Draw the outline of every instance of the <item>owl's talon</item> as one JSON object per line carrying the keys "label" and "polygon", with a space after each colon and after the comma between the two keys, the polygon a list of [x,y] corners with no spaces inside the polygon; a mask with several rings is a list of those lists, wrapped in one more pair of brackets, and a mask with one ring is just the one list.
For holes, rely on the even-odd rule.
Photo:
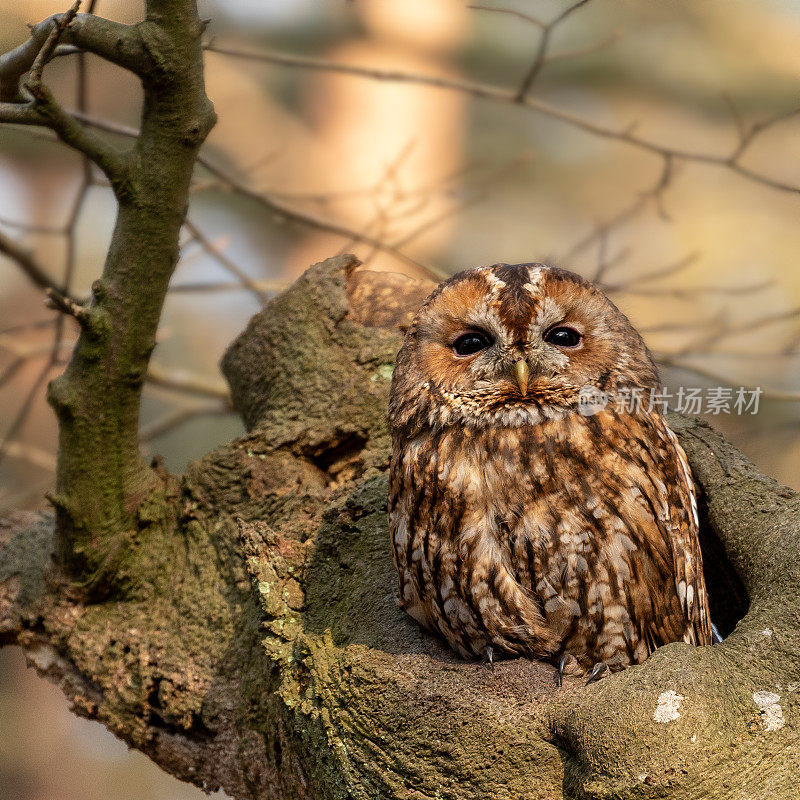
{"label": "owl's talon", "polygon": [[568,653],[564,653],[560,659],[555,677],[555,682],[557,687],[561,687],[563,683],[563,678],[565,674],[574,674],[574,670],[578,662],[577,661],[574,656]]}
{"label": "owl's talon", "polygon": [[605,662],[597,662],[594,666],[589,676],[586,681],[587,686],[592,683],[597,681],[609,674],[610,670],[608,666]]}

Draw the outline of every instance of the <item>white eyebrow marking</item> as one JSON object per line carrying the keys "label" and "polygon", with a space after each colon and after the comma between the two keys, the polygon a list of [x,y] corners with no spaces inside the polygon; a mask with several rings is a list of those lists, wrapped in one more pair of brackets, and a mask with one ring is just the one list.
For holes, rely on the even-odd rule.
{"label": "white eyebrow marking", "polygon": [[492,298],[496,298],[502,289],[506,287],[506,283],[500,279],[491,271],[487,271],[485,276]]}
{"label": "white eyebrow marking", "polygon": [[529,281],[524,284],[524,288],[533,296],[538,297],[541,292],[541,286],[544,278],[545,268],[541,267],[535,267],[531,268],[528,268]]}
{"label": "white eyebrow marking", "polygon": [[533,327],[542,328],[559,322],[564,317],[564,311],[560,305],[551,297],[544,297],[537,311],[536,317],[533,323]]}

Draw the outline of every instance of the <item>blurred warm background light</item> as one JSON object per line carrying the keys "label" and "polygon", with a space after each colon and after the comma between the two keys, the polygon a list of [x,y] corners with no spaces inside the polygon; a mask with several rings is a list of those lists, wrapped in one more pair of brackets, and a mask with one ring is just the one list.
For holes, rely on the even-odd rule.
{"label": "blurred warm background light", "polygon": [[[551,259],[591,277],[598,272],[655,351],[681,366],[663,371],[670,386],[746,385],[767,388],[758,416],[720,415],[712,420],[769,475],[800,488],[800,312],[798,193],[767,187],[723,166],[675,160],[664,192],[653,192],[664,175],[662,158],[614,138],[601,137],[515,105],[417,83],[377,80],[325,70],[311,70],[207,52],[207,85],[220,119],[203,153],[244,192],[207,170],[198,168],[181,259],[164,313],[154,367],[162,374],[203,391],[179,391],[164,381],[148,386],[141,417],[148,453],[160,453],[173,471],[243,429],[225,407],[218,361],[225,348],[263,301],[314,262],[341,251],[354,251],[373,269],[447,274],[477,264]],[[595,123],[685,151],[723,155],[733,152],[742,129],[798,106],[800,7],[790,0],[645,3],[594,0],[552,32],[551,53],[573,54],[543,66],[531,96]],[[394,71],[515,88],[533,62],[541,30],[523,15],[551,21],[569,5],[561,0],[470,3],[459,0],[237,0],[200,3],[212,45],[249,52],[275,51],[373,70]],[[200,793],[165,776],[141,755],[129,753],[103,729],[70,716],[59,693],[24,671],[19,652],[0,651],[0,796],[17,798],[199,798]],[[0,510],[38,508],[54,477],[56,427],[43,395],[46,382],[62,368],[76,333],[68,321],[52,368],[53,313],[11,260],[0,259]],[[2,126],[0,130],[0,233],[22,245],[56,279],[72,258],[74,293],[85,294],[100,271],[114,220],[111,195],[94,174],[69,239],[49,229],[66,225],[82,191],[81,159],[34,131]],[[130,75],[88,56],[86,113],[121,126],[137,126],[140,89]],[[760,133],[741,161],[745,169],[800,186],[800,119],[792,116]],[[65,8],[43,0],[0,1],[0,44],[4,52],[24,40],[29,24]],[[62,58],[47,67],[46,79],[66,107],[77,104],[75,59]],[[126,23],[141,19],[141,3],[99,0],[97,12]]]}

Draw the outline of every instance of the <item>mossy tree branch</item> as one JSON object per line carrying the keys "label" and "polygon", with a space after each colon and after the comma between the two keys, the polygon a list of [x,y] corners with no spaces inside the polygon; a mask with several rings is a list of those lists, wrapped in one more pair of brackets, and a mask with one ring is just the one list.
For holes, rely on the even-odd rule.
{"label": "mossy tree branch", "polygon": [[410,313],[428,289],[421,281],[358,273],[352,256],[318,264],[256,316],[231,347],[222,365],[250,433],[205,456],[179,480],[160,473],[174,525],[152,524],[148,537],[125,558],[132,592],[94,604],[48,565],[53,525],[34,516],[0,523],[0,642],[21,644],[39,671],[59,683],[78,713],[100,721],[173,774],[211,790],[222,786],[232,797],[289,800],[486,800],[657,800],[794,800],[800,757],[800,496],[764,476],[718,434],[697,419],[669,419],[685,448],[702,493],[703,546],[713,604],[738,612],[717,620],[727,637],[721,645],[702,648],[676,643],[660,649],[646,662],[587,687],[574,679],[557,689],[552,665],[526,659],[501,660],[493,668],[458,658],[398,608],[386,516],[387,468],[390,446],[385,414],[392,363]]}
{"label": "mossy tree branch", "polygon": [[[0,59],[0,120],[50,127],[70,147],[84,153],[109,177],[118,205],[116,224],[101,277],[94,283],[91,302],[80,314],[82,333],[66,372],[51,383],[48,396],[59,420],[60,446],[55,503],[60,535],[59,554],[77,579],[100,590],[109,590],[120,555],[135,539],[141,527],[140,509],[164,488],[161,479],[141,458],[137,433],[141,392],[168,284],[177,261],[179,232],[185,216],[189,185],[198,151],[216,118],[204,89],[201,38],[204,28],[193,0],[148,0],[145,21],[130,27],[85,14],[71,21],[58,14],[34,27],[28,42]],[[130,148],[122,154],[59,107],[41,78],[41,69],[56,41],[77,46],[131,70],[141,78],[144,92],[140,131]]]}

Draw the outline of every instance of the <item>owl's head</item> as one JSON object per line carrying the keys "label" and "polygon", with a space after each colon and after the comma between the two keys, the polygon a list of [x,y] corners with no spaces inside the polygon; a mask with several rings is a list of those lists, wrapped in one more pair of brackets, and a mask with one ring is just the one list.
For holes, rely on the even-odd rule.
{"label": "owl's head", "polygon": [[622,387],[652,388],[658,385],[658,372],[642,339],[622,312],[597,288],[577,274],[541,264],[497,265],[461,272],[439,286],[418,310],[397,359],[391,390],[390,419],[393,428],[411,434],[416,430],[454,424],[473,426],[535,424],[543,418],[559,416],[576,410],[582,388],[593,387],[612,394]]}

